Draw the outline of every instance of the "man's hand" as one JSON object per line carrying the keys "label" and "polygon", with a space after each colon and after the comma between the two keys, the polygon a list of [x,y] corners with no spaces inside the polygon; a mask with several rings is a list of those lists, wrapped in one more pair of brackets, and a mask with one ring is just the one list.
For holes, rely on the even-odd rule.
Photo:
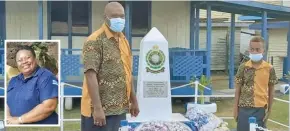
{"label": "man's hand", "polygon": [[270,115],[270,111],[267,111],[263,119],[263,122],[266,123]]}
{"label": "man's hand", "polygon": [[234,115],[233,113],[235,121],[237,122],[238,120],[238,108],[234,108],[234,113],[233,111]]}
{"label": "man's hand", "polygon": [[137,101],[133,101],[130,106],[130,112],[131,116],[135,116],[134,117],[138,116],[138,115],[140,111],[139,112],[138,102]]}
{"label": "man's hand", "polygon": [[104,111],[102,108],[95,108],[93,114],[94,124],[97,126],[105,126],[106,124],[106,119]]}
{"label": "man's hand", "polygon": [[10,124],[20,124],[20,120],[19,122],[18,117],[10,117],[7,119],[7,123]]}

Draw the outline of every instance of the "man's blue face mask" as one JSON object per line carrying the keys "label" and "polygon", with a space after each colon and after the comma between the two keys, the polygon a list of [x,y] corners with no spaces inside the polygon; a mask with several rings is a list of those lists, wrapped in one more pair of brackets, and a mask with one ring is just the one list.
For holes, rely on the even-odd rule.
{"label": "man's blue face mask", "polygon": [[122,32],[125,26],[125,19],[119,18],[111,18],[110,20],[109,18],[110,24],[110,29],[115,32]]}

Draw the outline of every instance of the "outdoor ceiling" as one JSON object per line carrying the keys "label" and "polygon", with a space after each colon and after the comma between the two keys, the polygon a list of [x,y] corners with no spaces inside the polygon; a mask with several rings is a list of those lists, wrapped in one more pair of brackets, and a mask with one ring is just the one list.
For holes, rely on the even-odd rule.
{"label": "outdoor ceiling", "polygon": [[231,13],[239,14],[243,15],[256,16],[262,16],[262,13],[264,10],[267,11],[267,17],[275,18],[277,19],[290,20],[290,8],[282,6],[267,4],[259,2],[251,1],[196,1],[192,3],[195,4],[201,9],[207,9],[207,5],[210,4],[212,9],[212,11],[217,11]]}

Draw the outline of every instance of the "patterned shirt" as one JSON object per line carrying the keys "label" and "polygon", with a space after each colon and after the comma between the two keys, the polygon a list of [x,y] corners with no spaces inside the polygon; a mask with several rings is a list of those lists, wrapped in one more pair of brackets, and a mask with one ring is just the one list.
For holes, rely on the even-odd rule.
{"label": "patterned shirt", "polygon": [[[84,72],[90,69],[94,70],[97,74],[98,83],[99,87],[100,98],[104,111],[106,115],[119,115],[127,112],[129,105],[129,97],[131,89],[131,77],[132,79],[131,72],[132,70],[131,53],[128,42],[122,32],[118,40],[116,40],[106,24],[105,23],[101,28],[89,36],[83,47],[83,52]],[[90,117],[92,113],[92,106],[91,99],[88,92],[88,88],[86,79],[84,79],[82,96],[81,105],[81,113],[85,116]]]}
{"label": "patterned shirt", "polygon": [[268,103],[268,91],[269,85],[274,85],[278,83],[274,68],[268,63],[264,61],[263,61],[259,67],[259,68],[255,69],[252,65],[251,59],[240,66],[236,75],[236,83],[240,85],[241,85],[241,91],[239,101],[239,107],[267,107]]}

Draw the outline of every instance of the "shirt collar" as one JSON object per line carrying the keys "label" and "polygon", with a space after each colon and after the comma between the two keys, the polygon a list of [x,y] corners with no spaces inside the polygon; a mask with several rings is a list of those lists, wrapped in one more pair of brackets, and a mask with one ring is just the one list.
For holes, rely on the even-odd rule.
{"label": "shirt collar", "polygon": [[[111,31],[106,23],[103,23],[102,28],[103,28],[108,39],[112,38],[113,37],[114,39],[114,35],[112,31]],[[119,33],[119,35],[121,38],[125,38],[126,37],[122,34],[124,33]]]}
{"label": "shirt collar", "polygon": [[[261,64],[258,69],[260,69],[264,68],[271,67],[270,64],[263,60]],[[253,66],[253,64],[251,60],[250,60],[244,64],[246,65],[245,66],[252,68]]]}
{"label": "shirt collar", "polygon": [[31,74],[33,75],[25,79],[23,73],[22,73],[17,77],[23,81],[27,81],[28,80],[31,78],[38,76],[39,72],[40,66],[37,66],[33,74]]}

